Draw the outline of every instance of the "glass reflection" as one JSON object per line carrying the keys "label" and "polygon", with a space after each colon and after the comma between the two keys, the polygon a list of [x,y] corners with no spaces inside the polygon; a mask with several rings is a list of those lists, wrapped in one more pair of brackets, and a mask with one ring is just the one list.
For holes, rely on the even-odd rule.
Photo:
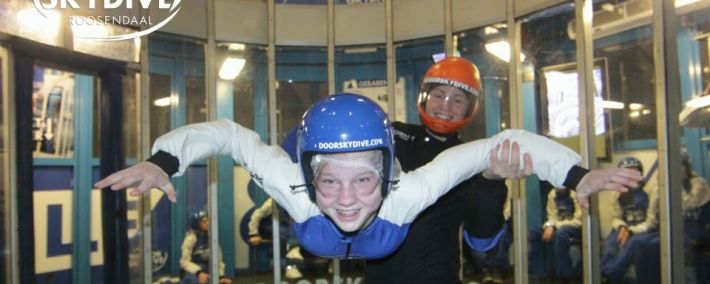
{"label": "glass reflection", "polygon": [[72,73],[38,66],[34,66],[34,72],[32,101],[33,105],[33,139],[35,143],[35,149],[32,155],[36,158],[72,158],[74,149],[74,125],[73,121],[74,113],[74,74]]}
{"label": "glass reflection", "polygon": [[9,107],[5,100],[8,93],[9,82],[7,82],[7,76],[9,75],[7,71],[7,53],[5,49],[0,48],[0,249],[3,253],[0,256],[0,263],[4,263],[0,267],[0,278],[9,283],[10,260],[8,261],[9,251],[10,229],[10,197],[9,189],[7,186],[9,183],[9,178],[7,166],[10,164],[7,148],[9,144],[6,140],[10,138],[6,135],[9,126],[6,124],[5,115],[7,112],[6,107]]}
{"label": "glass reflection", "polygon": [[186,108],[187,113],[186,122],[188,124],[207,121],[207,112],[205,84],[205,79],[201,76],[185,76],[185,86]]}
{"label": "glass reflection", "polygon": [[[312,103],[328,95],[327,56],[324,48],[308,48],[278,47],[276,55],[277,93],[277,119],[278,139],[283,147],[291,156],[292,160],[296,160],[295,153],[295,142],[296,128],[304,113]],[[281,253],[283,271],[282,275],[288,280],[305,279],[316,282],[320,279],[332,279],[329,267],[330,261],[313,255],[298,244],[292,222],[285,210],[279,210]],[[262,205],[255,213],[262,211],[266,206]],[[255,222],[257,218],[253,217],[251,222]]]}
{"label": "glass reflection", "polygon": [[[710,88],[710,30],[710,8],[703,8],[703,5],[694,5],[682,6],[693,2],[676,1],[676,12],[679,16],[678,35],[678,59],[680,67],[681,93],[682,110],[679,116],[679,121],[682,128],[681,171],[681,184],[671,186],[671,190],[682,190],[681,195],[686,283],[710,283],[710,201],[710,188],[707,181],[710,177],[710,120]],[[706,7],[710,1],[698,1]]]}
{"label": "glass reflection", "polygon": [[[335,78],[336,92],[342,92],[357,93],[369,97],[379,104],[385,111],[389,111],[388,104],[389,99],[391,98],[387,91],[386,56],[386,49],[384,45],[369,45],[367,46],[348,46],[336,47],[335,54]],[[341,277],[346,278],[352,278],[354,282],[363,277],[365,262],[361,260],[340,260]],[[397,109],[395,115],[390,114],[390,118],[394,118],[395,121],[405,121],[406,112],[404,99],[403,80],[397,80],[394,97],[396,101],[395,105]],[[388,273],[397,275],[396,271],[386,270]]]}
{"label": "glass reflection", "polygon": [[[595,29],[594,50],[595,59],[603,58],[606,62],[607,75],[602,80],[608,90],[608,96],[603,97],[605,110],[609,115],[608,129],[611,134],[609,155],[598,161],[601,167],[610,167],[614,166],[636,168],[645,176],[645,183],[638,188],[632,189],[625,193],[604,193],[599,195],[599,201],[601,245],[600,271],[603,279],[614,282],[658,283],[660,275],[660,268],[658,179],[655,173],[655,164],[657,159],[656,142],[657,118],[654,80],[653,33],[652,27],[650,23],[628,29]],[[619,3],[612,1],[595,2],[594,27],[607,27],[628,25],[629,19],[617,16],[620,11],[626,11],[628,15],[651,10],[650,1],[637,1],[633,3]]]}
{"label": "glass reflection", "polygon": [[[579,152],[580,139],[578,79],[576,59],[576,42],[574,36],[568,33],[566,27],[574,20],[575,12],[573,4],[568,2],[556,6],[550,7],[527,16],[522,20],[521,35],[523,80],[521,88],[524,101],[523,127],[528,130],[542,134]],[[561,188],[554,188],[548,183],[538,182],[536,178],[527,178],[526,198],[528,234],[528,265],[529,278],[544,281],[555,281],[581,283],[582,262],[581,247],[581,210],[574,197],[574,192]],[[597,132],[597,141],[604,141],[606,130],[603,110],[599,107],[596,119],[600,126]],[[600,97],[605,94],[601,90],[597,92]],[[604,145],[598,143],[598,148],[604,149]],[[555,32],[547,32],[551,27]],[[535,122],[527,118],[535,117]]]}

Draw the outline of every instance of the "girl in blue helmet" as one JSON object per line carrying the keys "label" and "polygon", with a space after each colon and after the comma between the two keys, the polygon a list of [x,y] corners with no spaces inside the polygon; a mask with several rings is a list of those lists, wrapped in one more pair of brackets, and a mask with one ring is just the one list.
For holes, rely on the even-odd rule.
{"label": "girl in blue helmet", "polygon": [[399,171],[394,156],[392,129],[386,114],[375,102],[363,96],[352,94],[337,94],[318,101],[306,112],[299,127],[297,153],[299,163],[294,163],[280,147],[263,144],[258,134],[233,122],[225,120],[190,125],[171,131],[156,140],[153,150],[154,155],[145,162],[116,173],[98,182],[95,186],[99,188],[110,187],[114,190],[135,186],[130,194],[137,195],[155,187],[165,190],[171,202],[177,200],[168,176],[183,174],[190,164],[214,155],[229,155],[239,164],[245,167],[268,194],[286,210],[294,220],[296,233],[300,243],[308,250],[317,255],[330,258],[378,258],[388,255],[400,245],[407,233],[410,224],[418,214],[454,186],[489,167],[492,160],[496,159],[505,141],[512,141],[513,147],[503,147],[501,156],[504,160],[519,161],[522,152],[529,167],[520,168],[520,172],[533,173],[559,187],[577,188],[581,204],[586,205],[586,198],[592,193],[606,189],[623,191],[628,187],[636,186],[641,177],[636,171],[616,168],[612,169],[588,171],[577,166],[581,158],[572,150],[541,136],[519,130],[508,130],[491,138],[463,144],[446,150],[430,163],[411,172],[403,173]]}

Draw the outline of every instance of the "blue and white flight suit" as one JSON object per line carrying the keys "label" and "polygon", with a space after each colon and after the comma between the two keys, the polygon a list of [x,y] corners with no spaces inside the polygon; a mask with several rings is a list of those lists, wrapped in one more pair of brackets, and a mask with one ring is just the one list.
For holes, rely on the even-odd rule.
{"label": "blue and white flight suit", "polygon": [[575,274],[573,267],[573,263],[569,253],[572,240],[581,238],[581,218],[582,212],[577,201],[576,192],[568,189],[563,188],[550,190],[548,196],[546,209],[547,213],[547,221],[541,226],[533,227],[529,229],[528,238],[530,245],[530,251],[529,255],[531,258],[538,257],[538,254],[542,252],[543,246],[542,236],[545,229],[549,227],[554,227],[554,233],[551,240],[552,246],[554,268],[558,279],[567,279],[572,278]]}
{"label": "blue and white flight suit", "polygon": [[[612,223],[613,229],[607,238],[602,252],[601,263],[601,273],[612,281],[620,281],[630,266],[635,265],[637,283],[656,283],[660,277],[659,271],[649,271],[654,265],[653,261],[658,261],[658,255],[648,255],[656,253],[648,247],[657,247],[659,239],[658,229],[659,204],[657,191],[655,187],[647,191],[640,187],[622,193],[614,192],[612,207]],[[619,230],[622,226],[627,228],[632,234],[621,248],[617,240]]]}
{"label": "blue and white flight suit", "polygon": [[183,174],[190,164],[215,155],[230,155],[236,163],[245,167],[268,194],[288,212],[295,222],[295,230],[301,245],[315,255],[331,258],[380,258],[393,252],[403,241],[411,223],[419,213],[456,185],[489,167],[491,150],[507,139],[520,144],[520,152],[529,154],[532,158],[534,173],[556,186],[576,185],[587,170],[576,166],[582,158],[570,149],[544,137],[520,130],[507,130],[493,137],[463,144],[444,151],[431,162],[413,171],[393,177],[399,182],[384,199],[378,212],[371,224],[357,233],[347,234],[340,231],[333,222],[324,215],[309,197],[307,191],[297,186],[305,184],[300,165],[292,162],[287,153],[279,147],[264,144],[257,133],[228,120],[209,122],[190,125],[176,129],[158,138],[153,147],[154,156],[147,160],[161,167],[169,176]]}

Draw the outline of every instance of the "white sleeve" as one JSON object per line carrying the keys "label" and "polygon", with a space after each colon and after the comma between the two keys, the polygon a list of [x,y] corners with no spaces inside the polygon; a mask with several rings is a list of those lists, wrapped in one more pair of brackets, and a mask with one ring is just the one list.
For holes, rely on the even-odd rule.
{"label": "white sleeve", "polygon": [[201,267],[192,261],[191,256],[192,258],[192,251],[197,240],[196,235],[192,232],[188,232],[185,237],[182,244],[181,248],[182,254],[180,260],[180,267],[187,272],[193,274],[201,270]]}
{"label": "white sleeve", "polygon": [[[545,137],[522,130],[506,130],[490,138],[469,142],[448,149],[441,153],[433,160],[427,164],[411,172],[402,174],[397,189],[393,190],[390,197],[386,199],[381,213],[387,214],[389,219],[397,223],[401,222],[405,223],[410,222],[425,208],[434,202],[441,196],[463,181],[488,168],[490,163],[490,152],[497,144],[501,144],[507,139],[520,145],[520,160],[523,161],[522,155],[526,153],[530,155],[533,165],[533,173],[543,180],[547,180],[555,187],[562,187],[569,170],[581,161],[581,157],[572,150],[560,144]],[[525,165],[521,161],[521,169]]]}
{"label": "white sleeve", "polygon": [[558,228],[556,227],[558,220],[558,209],[554,199],[556,195],[556,191],[553,187],[548,194],[547,199],[546,209],[547,215],[547,220],[544,224],[543,226],[545,227],[552,226]]}
{"label": "white sleeve", "polygon": [[266,217],[272,214],[273,210],[272,209],[272,205],[273,203],[271,198],[269,198],[258,208],[254,210],[249,221],[248,225],[249,237],[259,235],[259,226],[261,221]]}
{"label": "white sleeve", "polygon": [[179,167],[177,175],[182,175],[190,164],[217,155],[230,155],[235,162],[245,167],[250,173],[254,181],[258,184],[298,222],[303,221],[317,212],[317,208],[309,199],[306,192],[302,190],[293,191],[290,186],[304,184],[298,165],[292,162],[286,152],[278,146],[272,146],[264,144],[257,133],[229,120],[220,120],[216,121],[193,124],[173,130],[157,139],[153,147],[152,152],[164,151],[176,157],[179,161]]}

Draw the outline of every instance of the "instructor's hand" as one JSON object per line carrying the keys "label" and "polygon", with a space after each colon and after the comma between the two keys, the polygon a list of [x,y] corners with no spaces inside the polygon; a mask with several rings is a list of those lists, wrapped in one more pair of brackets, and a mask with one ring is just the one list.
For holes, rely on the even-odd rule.
{"label": "instructor's hand", "polygon": [[523,156],[524,166],[521,170],[520,163],[520,148],[518,142],[513,142],[511,148],[511,141],[506,139],[501,146],[501,144],[496,145],[495,149],[492,149],[490,153],[490,167],[482,173],[483,177],[490,180],[514,179],[518,179],[532,174],[533,168],[532,161],[530,155],[526,153]]}

